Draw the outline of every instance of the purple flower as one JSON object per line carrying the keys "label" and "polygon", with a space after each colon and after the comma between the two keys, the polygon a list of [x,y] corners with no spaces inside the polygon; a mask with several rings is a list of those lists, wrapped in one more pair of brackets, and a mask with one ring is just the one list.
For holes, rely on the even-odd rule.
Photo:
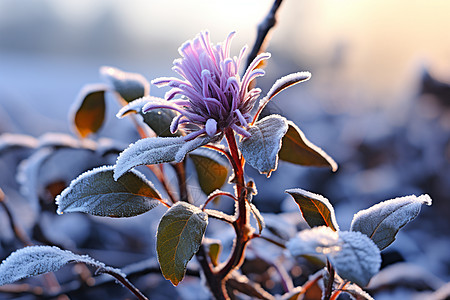
{"label": "purple flower", "polygon": [[180,114],[172,120],[171,128],[172,134],[180,127],[190,133],[184,137],[187,141],[205,133],[211,137],[222,133],[229,127],[239,134],[245,137],[250,137],[249,132],[245,129],[252,120],[250,113],[261,92],[259,88],[249,89],[250,82],[257,77],[264,75],[264,71],[256,68],[262,61],[270,57],[270,53],[263,53],[257,56],[240,79],[238,72],[247,47],[242,48],[238,57],[230,57],[230,45],[235,32],[230,33],[227,38],[222,44],[212,45],[210,41],[208,32],[201,32],[192,40],[187,41],[178,49],[182,58],[175,60],[173,68],[183,79],[171,77],[157,78],[151,82],[158,86],[168,86],[172,88],[165,94],[165,99],[150,102],[143,107],[144,112],[158,108],[168,108],[176,111]]}

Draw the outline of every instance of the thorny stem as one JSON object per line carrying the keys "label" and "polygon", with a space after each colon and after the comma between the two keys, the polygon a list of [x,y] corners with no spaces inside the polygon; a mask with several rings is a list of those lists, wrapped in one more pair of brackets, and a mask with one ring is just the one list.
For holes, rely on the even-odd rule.
{"label": "thorny stem", "polygon": [[99,273],[103,273],[108,274],[112,276],[116,279],[124,286],[130,290],[139,300],[148,300],[148,298],[139,291],[128,279],[124,277],[120,274],[114,271],[107,268],[106,268],[99,270]]}

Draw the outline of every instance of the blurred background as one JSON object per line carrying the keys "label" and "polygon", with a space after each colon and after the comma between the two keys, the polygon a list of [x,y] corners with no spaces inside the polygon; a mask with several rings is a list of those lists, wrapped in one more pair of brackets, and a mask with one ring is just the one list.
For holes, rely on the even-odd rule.
{"label": "blurred background", "polygon": [[[338,221],[343,229],[347,229],[355,212],[381,201],[405,195],[429,193],[433,200],[433,206],[423,208],[418,218],[401,231],[396,242],[389,248],[392,255],[386,259],[411,262],[424,268],[442,284],[450,279],[449,237],[450,195],[450,44],[450,2],[443,0],[427,1],[285,0],[279,10],[277,25],[271,32],[267,50],[273,54],[266,67],[266,75],[257,83],[266,93],[277,78],[290,73],[307,70],[313,74],[312,80],[282,92],[268,107],[268,112],[281,114],[294,121],[312,142],[321,147],[339,163],[340,169],[334,174],[326,170],[307,169],[281,162],[278,171],[272,175],[270,189],[264,177],[249,169],[259,188],[255,203],[265,212],[288,212],[298,209],[283,193],[286,188],[300,187],[326,196],[335,207]],[[1,0],[0,5],[0,133],[20,133],[37,137],[49,132],[71,133],[67,116],[71,106],[84,84],[101,82],[97,69],[105,65],[114,66],[126,71],[140,73],[150,80],[160,76],[173,76],[172,61],[179,56],[177,49],[185,40],[193,38],[200,30],[209,29],[213,43],[222,42],[230,31],[237,31],[232,47],[235,55],[245,43],[251,47],[256,37],[256,28],[270,9],[273,0],[186,1],[52,0]],[[100,134],[106,137],[119,137],[127,144],[138,137],[129,134],[131,127],[115,119],[116,108],[113,103],[108,109],[108,123]],[[162,96],[166,90],[152,86],[151,95]]]}

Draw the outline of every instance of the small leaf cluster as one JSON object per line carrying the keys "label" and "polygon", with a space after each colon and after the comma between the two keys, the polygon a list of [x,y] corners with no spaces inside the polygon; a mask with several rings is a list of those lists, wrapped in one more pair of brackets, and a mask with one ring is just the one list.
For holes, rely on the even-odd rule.
{"label": "small leaf cluster", "polygon": [[318,255],[325,257],[332,267],[328,268],[327,272],[336,272],[343,279],[362,287],[366,286],[374,275],[379,271],[381,263],[380,251],[384,249],[393,242],[398,231],[417,216],[423,204],[431,205],[431,199],[427,194],[417,197],[413,195],[384,201],[364,210],[360,211],[354,215],[349,231],[343,231],[339,229],[333,208],[328,199],[316,194],[300,189],[291,189],[287,191],[298,205],[303,217],[312,229],[300,231],[297,236],[290,240],[287,247],[293,256]]}

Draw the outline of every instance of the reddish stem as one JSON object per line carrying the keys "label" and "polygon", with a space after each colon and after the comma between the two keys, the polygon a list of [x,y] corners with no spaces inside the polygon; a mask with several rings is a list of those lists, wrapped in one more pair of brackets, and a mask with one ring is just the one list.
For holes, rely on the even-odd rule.
{"label": "reddish stem", "polygon": [[238,200],[237,217],[236,221],[233,224],[236,234],[236,242],[231,256],[223,268],[218,273],[221,279],[225,279],[231,271],[238,267],[242,264],[246,247],[248,242],[251,238],[251,230],[249,230],[248,217],[247,219],[248,211],[248,206],[246,202],[247,194],[247,190],[245,187],[245,182],[243,168],[244,161],[242,158],[238,149],[235,137],[233,130],[229,128],[225,131],[225,135],[232,159],[232,163],[234,171],[234,179],[236,186],[236,196]]}
{"label": "reddish stem", "polygon": [[218,192],[211,194],[205,202],[203,206],[202,205],[202,210],[204,211],[208,203],[214,199],[219,196],[227,196],[231,198],[236,201],[238,200],[235,196],[228,192],[221,191],[219,192]]}

